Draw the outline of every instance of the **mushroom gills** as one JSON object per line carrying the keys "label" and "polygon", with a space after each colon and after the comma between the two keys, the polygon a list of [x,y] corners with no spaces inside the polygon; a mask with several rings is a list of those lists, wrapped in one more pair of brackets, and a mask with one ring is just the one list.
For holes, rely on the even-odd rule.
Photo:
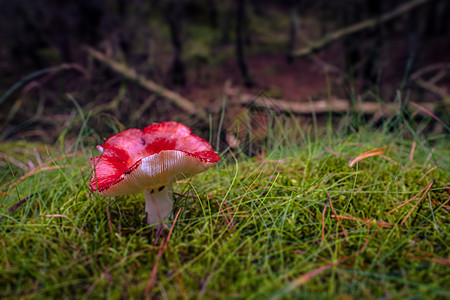
{"label": "mushroom gills", "polygon": [[155,225],[160,224],[167,227],[170,225],[161,224],[167,221],[170,217],[171,211],[172,213],[173,203],[172,187],[170,183],[169,185],[155,188],[144,189],[145,203],[146,221],[148,225]]}

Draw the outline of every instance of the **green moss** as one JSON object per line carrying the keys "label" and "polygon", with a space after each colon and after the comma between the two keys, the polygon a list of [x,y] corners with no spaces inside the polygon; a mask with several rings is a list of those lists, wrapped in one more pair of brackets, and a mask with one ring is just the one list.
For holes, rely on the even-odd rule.
{"label": "green moss", "polygon": [[[157,278],[150,294],[157,296],[197,298],[200,294],[207,298],[331,298],[350,299],[391,297],[428,299],[448,297],[449,220],[448,215],[448,150],[445,146],[445,136],[440,140],[417,140],[414,160],[409,160],[413,141],[403,139],[403,131],[388,133],[361,128],[357,134],[334,135],[312,138],[303,133],[286,130],[278,138],[269,135],[265,158],[240,156],[237,161],[225,154],[217,167],[191,178],[191,184],[178,183],[175,187],[177,201],[175,211],[181,210],[167,247],[159,262],[157,258],[164,237],[155,242],[155,232],[143,226],[144,195],[109,198],[94,196],[88,189],[91,171],[88,165],[91,150],[74,153],[66,157],[46,145],[23,143],[1,143],[0,152],[25,164],[30,161],[37,165],[36,152],[51,168],[26,175],[19,183],[17,179],[30,171],[3,162],[0,204],[0,298],[11,298],[142,298],[153,268],[157,263]],[[350,168],[348,162],[361,153],[389,144],[396,149],[385,154],[390,160],[379,156],[369,157]],[[25,197],[30,197],[13,214],[7,209]],[[404,202],[419,194],[415,200],[401,207]],[[423,191],[434,180],[433,184],[422,199]],[[429,155],[431,146],[435,154]],[[310,273],[321,268],[322,272]]]}

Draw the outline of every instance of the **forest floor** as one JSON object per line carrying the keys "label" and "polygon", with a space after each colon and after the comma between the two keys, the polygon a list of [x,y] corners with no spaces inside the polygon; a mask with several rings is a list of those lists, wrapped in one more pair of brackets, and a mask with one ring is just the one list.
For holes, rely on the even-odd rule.
{"label": "forest floor", "polygon": [[143,194],[110,198],[92,193],[88,187],[92,173],[88,160],[95,152],[92,147],[89,128],[84,127],[70,147],[64,146],[64,136],[55,146],[25,142],[5,142],[0,144],[0,151],[5,159],[0,166],[0,295],[3,299],[35,298],[44,299],[132,298],[255,298],[278,299],[286,298],[357,299],[401,298],[440,299],[448,297],[449,244],[449,155],[447,135],[429,136],[421,134],[433,121],[410,122],[408,114],[400,113],[376,128],[371,128],[356,115],[336,128],[328,127],[325,133],[315,126],[307,130],[294,120],[281,116],[275,117],[262,152],[252,157],[246,155],[247,148],[221,148],[214,138],[209,138],[213,146],[220,153],[221,161],[217,166],[188,180],[180,180],[175,186],[175,204],[171,230],[158,237],[151,227],[143,225],[144,211]]}
{"label": "forest floor", "polygon": [[[360,299],[399,298],[438,299],[448,297],[449,245],[449,107],[438,95],[420,86],[411,77],[410,61],[416,70],[438,64],[445,66],[424,79],[435,79],[441,88],[450,90],[449,72],[445,73],[450,39],[436,38],[417,46],[420,59],[395,42],[385,45],[377,65],[378,81],[368,87],[360,72],[351,74],[343,63],[343,44],[338,42],[316,54],[287,63],[284,55],[286,40],[265,48],[256,39],[245,55],[255,87],[244,87],[232,47],[228,45],[200,57],[187,53],[187,83],[185,87],[172,86],[168,75],[172,54],[167,36],[155,57],[144,47],[126,57],[112,42],[99,43],[97,50],[185,97],[207,111],[209,120],[199,121],[157,94],[144,89],[91,57],[81,48],[75,49],[73,63],[60,69],[62,61],[57,49],[43,49],[52,69],[31,67],[18,71],[13,61],[2,61],[1,95],[15,87],[0,106],[0,298],[140,298],[144,296],[162,298],[323,298]],[[128,128],[144,126],[169,119],[184,123],[210,142],[222,159],[217,166],[189,180],[181,180],[175,187],[175,205],[172,231],[158,238],[152,228],[143,225],[143,195],[109,198],[93,194],[88,187],[92,172],[89,161],[105,138]],[[323,99],[341,98],[353,103],[361,101],[398,105],[398,109],[368,114],[355,112],[294,114],[290,111],[265,110],[241,103],[227,94],[226,87],[275,101],[309,104]],[[406,105],[411,102],[436,104],[434,112]]]}

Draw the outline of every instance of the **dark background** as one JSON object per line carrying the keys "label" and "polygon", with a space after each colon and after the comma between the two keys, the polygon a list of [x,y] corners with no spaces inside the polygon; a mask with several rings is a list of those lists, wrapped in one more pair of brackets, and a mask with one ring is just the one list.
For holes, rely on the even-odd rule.
{"label": "dark background", "polygon": [[[63,135],[68,140],[75,140],[82,129],[96,140],[125,128],[138,127],[171,119],[197,128],[206,134],[209,128],[217,129],[220,117],[224,115],[225,128],[247,107],[226,93],[231,90],[276,100],[308,104],[315,101],[338,98],[354,102],[413,102],[431,109],[436,118],[447,122],[450,84],[450,2],[446,0],[341,0],[264,1],[172,0],[161,1],[141,0],[80,0],[76,1],[36,0],[0,1],[0,93],[3,97],[0,104],[0,139],[26,139],[53,143]],[[211,116],[209,121],[186,113],[161,95],[141,87],[92,57],[85,50],[87,45],[153,81],[182,95]],[[435,131],[446,131],[441,125]],[[226,97],[225,111],[222,104]],[[300,114],[299,118],[308,119]]]}

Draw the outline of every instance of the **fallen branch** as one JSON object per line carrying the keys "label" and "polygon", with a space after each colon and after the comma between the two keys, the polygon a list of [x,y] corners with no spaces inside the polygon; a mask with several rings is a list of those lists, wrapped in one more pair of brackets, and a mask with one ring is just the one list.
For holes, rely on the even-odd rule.
{"label": "fallen branch", "polygon": [[415,83],[423,89],[428,91],[436,95],[442,99],[444,103],[450,103],[450,94],[447,93],[446,89],[421,79],[417,79],[416,78]]}
{"label": "fallen branch", "polygon": [[310,46],[292,52],[292,57],[301,57],[306,56],[323,48],[336,41],[345,37],[346,36],[368,29],[402,15],[407,12],[429,1],[430,0],[413,0],[400,6],[396,9],[390,12],[383,14],[379,17],[371,18],[342,29],[338,30],[326,35],[325,37],[317,41],[311,42]]}
{"label": "fallen branch", "polygon": [[142,87],[151,92],[156,93],[185,111],[191,115],[199,117],[203,120],[208,121],[207,113],[204,110],[194,103],[175,92],[168,89],[158,84],[151,80],[147,79],[143,76],[138,74],[135,70],[128,67],[123,64],[117,62],[98,51],[90,47],[85,47],[86,51],[92,56],[102,63],[106,65],[111,69],[128,79],[134,81]]}
{"label": "fallen branch", "polygon": [[[334,98],[323,100],[316,100],[309,102],[296,102],[278,99],[270,99],[265,97],[253,95],[245,93],[240,93],[235,89],[225,89],[227,95],[235,97],[240,104],[273,110],[275,111],[288,112],[296,114],[314,114],[335,113],[343,113],[351,111],[372,115],[380,111],[386,114],[397,112],[401,109],[400,104],[388,104],[373,102],[356,102],[353,107],[349,100]],[[421,103],[421,107],[426,107],[429,111],[433,111],[436,105],[435,103]],[[426,114],[422,111],[417,111],[423,114]],[[411,104],[412,107],[415,107]]]}
{"label": "fallen branch", "polygon": [[[441,98],[445,105],[450,103],[450,95],[444,87],[439,87],[436,83],[441,79],[445,77],[450,70],[450,63],[440,63],[434,64],[420,69],[411,75],[410,78],[413,81],[420,87],[436,95]],[[424,80],[422,76],[432,72],[437,72],[437,74],[428,80]]]}
{"label": "fallen branch", "polygon": [[79,64],[73,63],[75,64],[62,64],[58,66],[44,69],[34,72],[26,76],[22,79],[16,83],[3,94],[0,98],[0,105],[16,90],[23,85],[28,82],[36,78],[49,73],[54,74],[60,71],[65,70],[69,70],[71,69],[76,70],[83,74],[87,77],[87,74],[83,67],[82,68]]}
{"label": "fallen branch", "polygon": [[[439,74],[443,71],[444,71],[443,75],[445,75],[445,73],[448,69],[450,72],[450,63],[435,63],[437,64],[428,65],[414,72],[410,77],[410,79],[415,80],[420,78],[424,75],[433,72],[439,71],[438,74]],[[429,81],[434,83],[440,79],[442,75],[441,75],[437,77],[432,77],[434,78]]]}

